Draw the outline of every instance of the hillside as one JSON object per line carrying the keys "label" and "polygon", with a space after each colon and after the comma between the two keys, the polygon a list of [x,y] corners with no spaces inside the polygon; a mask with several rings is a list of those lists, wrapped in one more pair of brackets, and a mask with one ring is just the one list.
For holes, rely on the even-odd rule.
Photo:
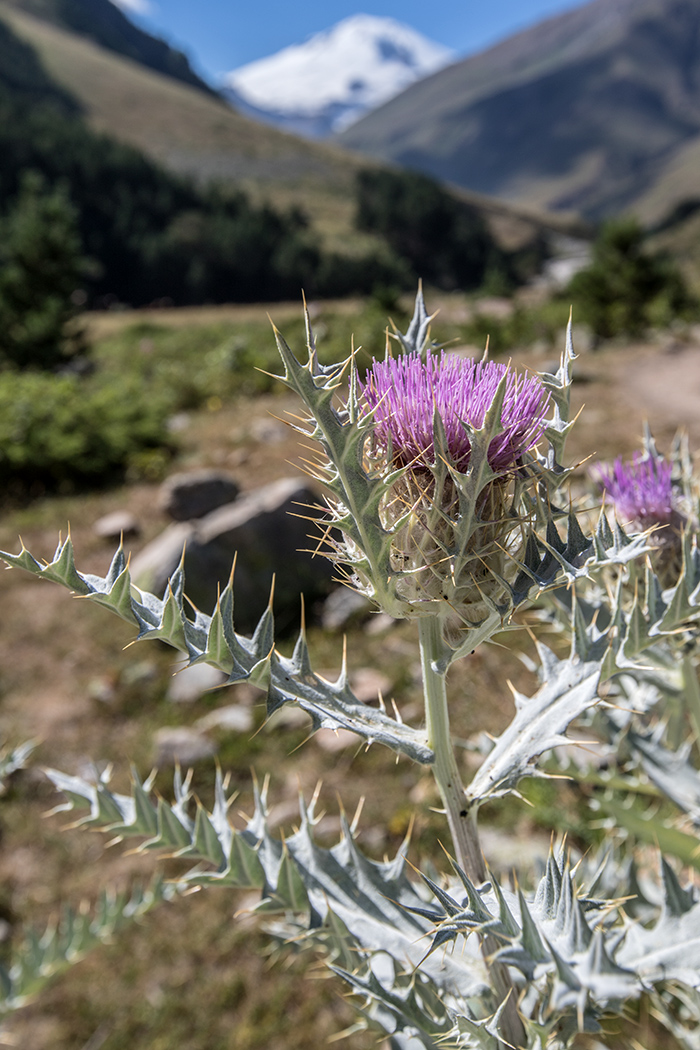
{"label": "hillside", "polygon": [[32,46],[49,77],[78,102],[89,127],[136,148],[174,172],[195,178],[201,184],[214,178],[235,182],[259,198],[271,198],[277,206],[299,205],[313,214],[331,239],[344,237],[350,225],[353,175],[363,162],[332,146],[309,144],[271,128],[262,127],[237,113],[219,99],[104,48],[89,39],[32,16],[1,0],[0,16],[18,36]]}
{"label": "hillside", "polygon": [[[97,45],[94,41],[27,14],[5,0],[0,0],[0,17],[22,40],[31,45],[48,77],[78,104],[89,127],[134,147],[173,172],[195,178],[201,185],[213,179],[234,182],[258,201],[270,200],[277,207],[300,206],[328,249],[340,251],[367,251],[376,241],[354,229],[354,184],[357,172],[367,164],[367,159],[330,144],[309,142],[256,123],[239,114],[218,99]],[[485,215],[498,240],[508,248],[520,247],[550,229],[569,225],[530,209],[510,208],[492,200],[465,194]]]}
{"label": "hillside", "polygon": [[111,0],[6,0],[9,4],[17,9],[91,40],[102,47],[132,59],[149,68],[212,94],[212,89],[192,70],[188,58],[181,52],[171,47],[164,41],[154,37],[135,26]]}
{"label": "hillside", "polygon": [[339,143],[376,157],[418,169],[473,190],[550,209],[573,209],[593,219],[624,209],[637,209],[644,220],[658,220],[660,211],[697,192],[697,166],[681,159],[700,148],[700,8],[695,0],[595,0],[516,35],[417,84],[336,137]]}

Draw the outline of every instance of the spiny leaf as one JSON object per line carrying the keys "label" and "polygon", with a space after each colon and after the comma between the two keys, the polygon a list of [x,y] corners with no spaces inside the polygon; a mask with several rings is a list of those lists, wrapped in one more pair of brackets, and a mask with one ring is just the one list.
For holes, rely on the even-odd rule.
{"label": "spiny leaf", "polygon": [[[68,586],[79,586],[83,596],[97,599],[111,611],[139,626],[138,638],[161,640],[186,653],[191,663],[205,661],[225,671],[232,682],[248,680],[269,690],[268,709],[270,713],[284,703],[296,703],[310,715],[315,728],[350,729],[369,743],[378,742],[423,764],[432,763],[434,756],[423,731],[417,730],[390,716],[384,711],[358,701],[344,677],[331,684],[312,672],[300,674],[294,660],[282,657],[274,651],[274,622],[271,607],[266,610],[251,639],[237,634],[234,629],[232,592],[229,585],[222,594],[213,618],[198,612],[189,613],[184,596],[185,583],[182,568],[174,576],[163,601],[133,586],[119,551],[106,578],[82,574],[75,571],[72,548],[60,544],[61,576],[69,581]],[[52,563],[43,567],[24,550],[19,556],[0,554],[9,564],[18,565],[39,576],[52,578]],[[126,607],[126,594],[131,608]]]}
{"label": "spiny leaf", "polygon": [[533,771],[532,760],[541,753],[567,741],[563,735],[570,723],[596,702],[600,670],[599,664],[556,660],[550,655],[542,662],[547,676],[541,688],[530,698],[516,692],[516,713],[510,725],[497,739],[467,790],[468,798],[476,803],[506,794],[527,773]]}
{"label": "spiny leaf", "polygon": [[58,921],[47,927],[40,935],[32,930],[27,931],[13,949],[7,966],[0,965],[0,1016],[23,1006],[41,991],[44,986],[58,974],[83,957],[91,948],[112,938],[116,932],[132,921],[136,921],[161,902],[172,900],[178,893],[178,888],[157,878],[144,887],[136,886],[130,894],[113,894],[106,891],[91,912],[82,909],[78,912],[66,908]]}

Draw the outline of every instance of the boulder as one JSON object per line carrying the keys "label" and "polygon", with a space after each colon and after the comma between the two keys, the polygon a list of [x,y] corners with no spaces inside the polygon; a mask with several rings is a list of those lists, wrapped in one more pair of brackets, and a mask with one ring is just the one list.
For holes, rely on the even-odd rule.
{"label": "boulder", "polygon": [[351,624],[366,619],[372,612],[374,607],[371,601],[365,596],[345,586],[341,586],[334,589],[325,600],[321,612],[321,623],[325,630],[337,631],[345,628]]}
{"label": "boulder", "polygon": [[166,699],[174,703],[194,703],[207,692],[222,687],[227,682],[227,674],[208,664],[202,663],[183,667],[179,666],[170,680],[166,693]]}
{"label": "boulder", "polygon": [[169,579],[176,570],[182,556],[183,549],[190,541],[194,532],[192,523],[177,523],[169,526],[153,540],[147,544],[135,555],[131,557],[130,568],[132,580],[138,586],[151,591],[161,597]]}
{"label": "boulder", "polygon": [[117,540],[122,536],[135,536],[139,534],[140,528],[138,521],[132,513],[126,510],[117,510],[103,516],[96,521],[93,526],[93,531],[96,536],[110,540]]}
{"label": "boulder", "polygon": [[159,501],[160,508],[175,521],[184,521],[201,518],[224,505],[233,502],[237,497],[240,490],[238,483],[230,474],[215,470],[200,470],[175,474],[166,480],[161,487]]}
{"label": "boulder", "polygon": [[217,753],[217,745],[203,733],[188,727],[163,727],[154,734],[154,764],[157,768],[179,765],[186,768],[198,762],[211,757]]}
{"label": "boulder", "polygon": [[226,585],[237,552],[234,588],[236,629],[246,634],[254,628],[267,605],[273,574],[275,578],[275,616],[279,631],[284,631],[299,623],[301,593],[309,603],[326,595],[331,587],[332,566],[325,558],[307,553],[313,542],[308,539],[309,523],[296,515],[305,514],[304,506],[317,503],[317,497],[298,478],[286,478],[245,494],[234,503],[222,507],[196,521],[171,525],[155,540],[144,548],[132,561],[132,577],[137,585],[162,595],[185,550],[186,594],[201,611],[211,612],[216,604],[218,590]]}
{"label": "boulder", "polygon": [[319,746],[324,750],[331,753],[336,753],[341,751],[348,747],[352,747],[356,749],[361,748],[361,743],[358,739],[357,733],[342,728],[336,730],[328,729],[318,730],[314,735],[313,739],[315,744]]}
{"label": "boulder", "polygon": [[370,636],[374,636],[383,634],[395,627],[400,621],[383,612],[377,612],[369,618],[365,624],[364,629],[365,633]]}
{"label": "boulder", "polygon": [[237,705],[228,705],[221,708],[217,708],[196,722],[196,729],[206,731],[213,729],[219,729],[243,733],[251,733],[254,726],[254,712],[250,707]]}
{"label": "boulder", "polygon": [[349,682],[352,691],[360,702],[369,704],[376,703],[380,695],[387,701],[394,684],[393,680],[386,674],[373,668],[365,667],[351,672]]}

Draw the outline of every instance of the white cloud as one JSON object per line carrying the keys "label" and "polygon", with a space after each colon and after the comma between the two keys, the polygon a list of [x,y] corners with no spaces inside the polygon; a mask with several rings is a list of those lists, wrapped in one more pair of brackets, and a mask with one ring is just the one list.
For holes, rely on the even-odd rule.
{"label": "white cloud", "polygon": [[151,13],[154,7],[149,0],[112,0],[113,3],[124,10],[143,15]]}

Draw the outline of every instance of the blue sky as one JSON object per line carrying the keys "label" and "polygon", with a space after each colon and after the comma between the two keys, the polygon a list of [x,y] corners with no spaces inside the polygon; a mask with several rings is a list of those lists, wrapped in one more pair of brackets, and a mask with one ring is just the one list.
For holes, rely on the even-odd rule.
{"label": "blue sky", "polygon": [[453,0],[447,3],[428,3],[420,0],[312,0],[212,0],[117,0],[142,26],[174,43],[189,55],[198,71],[211,78],[254,60],[273,53],[290,44],[302,42],[314,33],[327,28],[343,18],[359,12],[393,17],[415,28],[430,38],[453,48],[460,54],[473,53],[518,30],[556,13],[581,5],[582,0]]}

